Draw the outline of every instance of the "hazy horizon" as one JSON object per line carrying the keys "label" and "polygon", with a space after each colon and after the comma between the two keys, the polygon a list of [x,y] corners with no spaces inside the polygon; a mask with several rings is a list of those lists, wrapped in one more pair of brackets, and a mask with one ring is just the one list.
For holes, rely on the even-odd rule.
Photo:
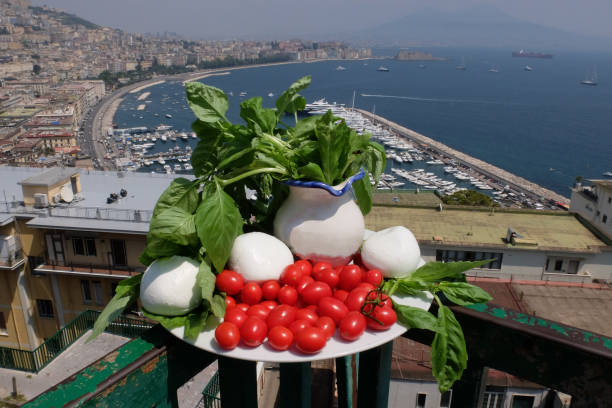
{"label": "hazy horizon", "polygon": [[365,0],[338,0],[331,2],[316,0],[296,3],[290,6],[278,0],[256,0],[248,3],[241,0],[226,0],[221,3],[207,4],[194,0],[182,0],[169,6],[165,0],[143,0],[94,2],[79,0],[32,0],[32,5],[45,5],[76,14],[97,24],[118,28],[131,32],[150,33],[174,32],[178,34],[197,39],[248,38],[258,39],[275,38],[282,39],[330,35],[357,31],[384,24],[412,14],[432,9],[452,13],[468,12],[475,7],[495,8],[511,17],[527,22],[565,31],[582,36],[612,37],[612,24],[608,23],[612,12],[612,2],[604,0],[588,0],[578,3],[571,0],[516,0],[512,2],[476,0],[463,0],[460,5],[450,0],[434,0],[426,3],[414,0],[384,0],[378,3]]}

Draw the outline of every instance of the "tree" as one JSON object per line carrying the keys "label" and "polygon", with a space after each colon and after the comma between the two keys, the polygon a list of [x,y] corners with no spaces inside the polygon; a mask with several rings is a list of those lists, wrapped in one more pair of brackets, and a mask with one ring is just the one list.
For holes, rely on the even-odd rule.
{"label": "tree", "polygon": [[443,197],[442,200],[445,204],[453,205],[476,206],[483,206],[487,207],[494,206],[498,206],[498,204],[493,202],[489,196],[480,192],[472,190],[462,190],[455,193],[451,195]]}
{"label": "tree", "polygon": [[41,69],[40,65],[36,64],[34,64],[33,67],[33,72],[35,75],[39,75],[41,71]]}

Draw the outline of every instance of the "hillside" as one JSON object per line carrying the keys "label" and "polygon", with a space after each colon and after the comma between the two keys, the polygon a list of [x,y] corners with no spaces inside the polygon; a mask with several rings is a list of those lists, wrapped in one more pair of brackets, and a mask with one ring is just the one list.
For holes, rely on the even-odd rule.
{"label": "hillside", "polygon": [[42,7],[31,6],[33,7],[29,7],[33,14],[40,15],[47,15],[52,18],[56,20],[61,24],[70,26],[77,25],[81,25],[88,29],[96,29],[101,27],[89,21],[75,15],[61,11],[47,9]]}

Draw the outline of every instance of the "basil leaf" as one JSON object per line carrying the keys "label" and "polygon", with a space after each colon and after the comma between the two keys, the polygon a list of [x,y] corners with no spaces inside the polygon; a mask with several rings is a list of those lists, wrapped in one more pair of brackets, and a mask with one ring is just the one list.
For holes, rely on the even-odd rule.
{"label": "basil leaf", "polygon": [[243,219],[233,199],[216,184],[215,190],[204,198],[197,210],[195,218],[197,234],[211,259],[214,266],[217,271],[222,271],[229,257],[235,238],[242,233]]}
{"label": "basil leaf", "polygon": [[467,353],[464,335],[460,326],[450,308],[440,304],[438,311],[438,330],[435,335],[431,347],[431,353],[432,371],[437,380],[440,392],[442,393],[448,391],[452,386],[456,380],[460,379],[464,370],[467,366]]}
{"label": "basil leaf", "polygon": [[186,325],[188,315],[174,316],[166,316],[154,314],[147,311],[143,308],[142,311],[143,315],[149,318],[158,322],[165,328],[168,330],[171,330],[175,328],[181,327]]}
{"label": "basil leaf", "polygon": [[205,326],[207,319],[209,315],[209,310],[203,308],[199,308],[187,314],[185,321],[184,330],[184,338],[190,340],[196,340],[202,330]]}
{"label": "basil leaf", "polygon": [[440,262],[429,262],[419,268],[406,279],[426,282],[455,281],[460,281],[465,282],[465,277],[464,272],[488,263],[492,261],[491,259],[488,260],[464,262],[448,262],[444,263]]}
{"label": "basil leaf", "polygon": [[211,310],[214,315],[215,316],[221,318],[224,316],[226,308],[225,296],[219,295],[220,294],[215,294],[210,304],[211,306]]}
{"label": "basil leaf", "polygon": [[155,206],[153,213],[153,219],[163,211],[171,207],[176,207],[181,209],[190,214],[193,214],[198,205],[199,199],[197,191],[198,184],[187,179],[183,178],[176,178],[171,182],[169,187],[161,194]]}
{"label": "basil leaf", "polygon": [[306,179],[310,181],[319,181],[324,182],[325,178],[323,172],[320,167],[320,166],[315,163],[308,163],[308,164],[299,168],[298,171],[300,178]]}
{"label": "basil leaf", "polygon": [[262,107],[262,97],[254,97],[246,100],[241,103],[240,117],[246,121],[248,128],[257,125],[264,132],[272,133],[277,124],[277,119],[276,112],[271,109],[266,109]]}
{"label": "basil leaf", "polygon": [[427,311],[414,307],[401,305],[395,302],[393,302],[393,308],[397,313],[398,321],[408,328],[414,328],[428,330],[436,332],[438,329],[437,318],[432,314]]}
{"label": "basil leaf", "polygon": [[493,299],[486,291],[477,286],[462,282],[441,282],[438,287],[444,294],[448,300],[458,305],[464,306],[479,303],[486,303]]}
{"label": "basil leaf", "polygon": [[227,122],[225,115],[229,106],[227,97],[223,91],[217,88],[194,81],[185,84],[188,102],[192,110],[198,119],[203,122],[212,124],[220,121]]}
{"label": "basil leaf", "polygon": [[184,210],[178,207],[171,207],[164,210],[153,217],[150,223],[149,231],[148,235],[153,238],[163,239],[176,244],[188,246],[191,245],[197,245],[199,241],[196,232],[194,217],[191,213]]}
{"label": "basil leaf", "polygon": [[416,295],[428,289],[428,286],[424,285],[420,282],[416,281],[412,281],[401,279],[397,281],[398,284],[396,289],[396,293],[406,295]]}
{"label": "basil leaf", "polygon": [[101,334],[125,309],[128,306],[137,300],[140,289],[140,284],[142,277],[142,273],[124,280],[118,284],[115,295],[103,310],[94,324],[92,332],[86,342],[89,342]]}
{"label": "basil leaf", "polygon": [[352,187],[354,192],[357,203],[363,215],[367,215],[371,211],[372,205],[372,194],[371,185],[369,179],[366,174],[366,176],[359,180],[353,183]]}
{"label": "basil leaf", "polygon": [[304,98],[297,93],[306,88],[311,82],[311,76],[309,75],[299,79],[299,80],[295,82],[277,99],[276,104],[277,111],[276,114],[278,119],[286,112],[292,114],[304,109],[306,102]]}
{"label": "basil leaf", "polygon": [[216,278],[212,271],[208,262],[204,260],[200,264],[200,265],[196,279],[198,284],[201,289],[201,293],[202,299],[206,300],[211,304],[213,299],[213,294],[215,287]]}

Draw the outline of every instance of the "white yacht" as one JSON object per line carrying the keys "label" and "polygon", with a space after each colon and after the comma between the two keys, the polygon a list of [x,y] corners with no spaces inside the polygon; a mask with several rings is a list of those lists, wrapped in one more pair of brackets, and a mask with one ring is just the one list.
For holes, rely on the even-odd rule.
{"label": "white yacht", "polygon": [[162,157],[159,157],[158,160],[157,160],[160,165],[165,165],[166,162],[165,161]]}

